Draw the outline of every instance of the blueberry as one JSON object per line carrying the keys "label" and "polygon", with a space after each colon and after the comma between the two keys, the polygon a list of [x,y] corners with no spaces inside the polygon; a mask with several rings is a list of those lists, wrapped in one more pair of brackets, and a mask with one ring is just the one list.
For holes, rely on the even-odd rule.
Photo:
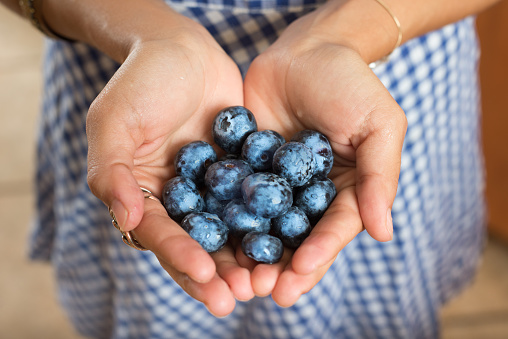
{"label": "blueberry", "polygon": [[305,185],[294,190],[294,205],[301,209],[307,216],[311,224],[315,225],[319,220],[330,205],[337,193],[335,186],[331,180],[327,178],[322,179],[314,178]]}
{"label": "blueberry", "polygon": [[254,115],[249,110],[242,106],[231,106],[220,111],[215,118],[212,125],[212,135],[216,144],[228,153],[239,154],[241,150],[243,143],[249,134],[257,131],[257,124]]}
{"label": "blueberry", "polygon": [[272,173],[258,172],[247,177],[242,184],[241,187],[243,198],[248,210],[252,213],[264,218],[271,218],[276,217],[286,212],[291,206],[293,201],[292,190],[290,186],[286,180]]}
{"label": "blueberry", "polygon": [[286,141],[284,137],[279,133],[275,131],[271,130],[265,130],[268,132],[272,134],[280,140],[281,145],[285,143],[286,143]]}
{"label": "blueberry", "polygon": [[331,170],[333,163],[333,152],[330,143],[326,136],[319,132],[311,130],[304,130],[295,134],[291,140],[292,141],[301,142],[312,150],[315,162],[314,176],[323,178],[327,176]]}
{"label": "blueberry", "polygon": [[242,152],[241,154],[242,158],[250,164],[254,171],[264,171],[271,170],[274,152],[284,143],[282,136],[275,134],[276,132],[269,130],[254,132],[247,137],[242,147]]}
{"label": "blueberry", "polygon": [[188,214],[194,212],[199,212],[203,211],[205,206],[203,198],[201,197],[197,187],[193,181],[187,178],[177,176],[167,181],[163,188],[162,195],[163,204],[169,216],[178,223]]}
{"label": "blueberry", "polygon": [[238,154],[228,154],[230,153],[223,155],[219,160],[221,161],[226,160],[237,159],[241,159],[241,156]]}
{"label": "blueberry", "polygon": [[223,214],[223,220],[228,227],[231,236],[240,239],[246,234],[250,232],[255,231],[262,233],[267,233],[270,231],[271,225],[270,219],[263,218],[249,212],[242,200],[238,199],[231,201],[226,207]]}
{"label": "blueberry", "polygon": [[216,214],[218,217],[222,219],[222,216],[224,209],[230,201],[231,200],[219,200],[208,191],[207,191],[205,195],[204,196],[205,207],[205,211],[209,213]]}
{"label": "blueberry", "polygon": [[253,171],[249,164],[242,160],[237,160],[231,159],[229,160],[220,161],[211,165],[206,172],[205,177],[205,184],[212,195],[219,200],[230,200],[242,197],[241,189],[241,185],[244,179],[249,175],[253,173]]}
{"label": "blueberry", "polygon": [[193,213],[187,215],[182,221],[181,226],[195,240],[208,252],[216,252],[224,246],[228,239],[228,229],[225,223],[214,214],[203,212]]}
{"label": "blueberry", "polygon": [[282,241],[278,238],[265,233],[255,232],[250,232],[243,237],[241,247],[244,254],[248,257],[258,262],[269,264],[277,263],[282,257],[284,249],[283,246]]}
{"label": "blueberry", "polygon": [[276,218],[272,219],[272,230],[275,236],[282,240],[283,244],[288,247],[293,249],[297,248],[310,233],[311,231],[311,226],[308,218],[305,213],[295,206],[293,206],[284,214]]}
{"label": "blueberry", "polygon": [[296,187],[302,186],[310,180],[314,173],[314,158],[311,149],[299,142],[288,142],[281,146],[275,153],[273,159],[273,172],[285,178],[291,186]]}
{"label": "blueberry", "polygon": [[217,161],[217,154],[211,145],[203,141],[194,141],[182,147],[176,155],[174,162],[175,170],[177,175],[188,178],[195,182],[197,186],[202,186],[204,183],[204,176],[208,167]]}

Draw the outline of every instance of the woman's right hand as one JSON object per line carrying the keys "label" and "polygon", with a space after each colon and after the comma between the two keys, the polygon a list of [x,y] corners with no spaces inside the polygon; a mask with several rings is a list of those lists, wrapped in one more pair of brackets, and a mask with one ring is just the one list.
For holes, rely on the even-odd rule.
{"label": "woman's right hand", "polygon": [[203,27],[193,21],[175,14],[172,19],[180,23],[164,39],[143,40],[132,47],[125,61],[91,106],[87,119],[87,135],[89,144],[88,165],[88,180],[91,191],[112,209],[122,230],[133,232],[140,243],[155,254],[164,268],[187,293],[207,306],[210,312],[218,316],[228,315],[235,307],[235,299],[248,300],[254,296],[251,286],[249,270],[238,265],[232,248],[228,246],[211,256],[176,223],[170,219],[162,205],[150,199],[145,199],[140,187],[146,188],[160,198],[164,182],[175,175],[173,161],[177,152],[184,144],[196,140],[202,140],[213,144],[211,129],[213,118],[219,110],[227,106],[243,104],[243,84],[238,68]]}

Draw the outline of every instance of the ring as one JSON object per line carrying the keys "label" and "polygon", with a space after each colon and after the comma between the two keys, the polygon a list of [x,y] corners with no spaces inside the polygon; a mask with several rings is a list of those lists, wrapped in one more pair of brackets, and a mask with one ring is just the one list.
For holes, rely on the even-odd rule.
{"label": "ring", "polygon": [[[122,239],[125,244],[135,249],[142,251],[148,250],[140,244],[131,233],[130,231],[122,231],[119,226],[115,216],[111,208],[108,207],[109,214],[112,218],[112,223],[114,227],[120,231],[122,235]],[[147,189],[140,187],[140,188],[144,194],[144,198],[149,199],[156,201],[160,203],[160,201],[157,197],[152,194],[152,192]]]}

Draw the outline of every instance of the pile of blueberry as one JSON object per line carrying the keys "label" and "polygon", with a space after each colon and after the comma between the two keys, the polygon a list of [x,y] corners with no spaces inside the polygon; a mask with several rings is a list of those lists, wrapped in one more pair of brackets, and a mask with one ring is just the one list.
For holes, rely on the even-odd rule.
{"label": "pile of blueberry", "polygon": [[333,154],[328,139],[321,133],[309,130],[299,132],[288,142],[277,132],[270,130],[258,131],[254,115],[242,105],[222,109],[213,120],[212,133],[215,143],[227,153],[219,159],[213,147],[204,141],[194,141],[182,147],[177,154],[174,163],[177,176],[169,180],[163,188],[163,203],[170,217],[177,222],[208,252],[215,252],[222,248],[228,240],[241,242],[242,251],[249,257],[261,263],[276,263],[282,256],[284,246],[294,249],[300,245],[337,195],[335,186],[327,176],[333,166]]}

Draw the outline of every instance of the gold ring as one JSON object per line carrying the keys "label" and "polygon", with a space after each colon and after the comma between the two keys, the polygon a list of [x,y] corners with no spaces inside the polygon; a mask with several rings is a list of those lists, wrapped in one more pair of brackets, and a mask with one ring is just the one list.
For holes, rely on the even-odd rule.
{"label": "gold ring", "polygon": [[[109,213],[112,218],[112,223],[114,227],[120,231],[122,235],[122,239],[125,244],[135,249],[142,251],[148,250],[140,244],[131,233],[130,231],[125,231],[121,230],[119,226],[115,216],[111,208],[108,208]],[[149,199],[156,201],[160,203],[160,201],[157,197],[152,194],[152,192],[147,189],[140,187],[140,188],[144,194],[144,198]]]}

